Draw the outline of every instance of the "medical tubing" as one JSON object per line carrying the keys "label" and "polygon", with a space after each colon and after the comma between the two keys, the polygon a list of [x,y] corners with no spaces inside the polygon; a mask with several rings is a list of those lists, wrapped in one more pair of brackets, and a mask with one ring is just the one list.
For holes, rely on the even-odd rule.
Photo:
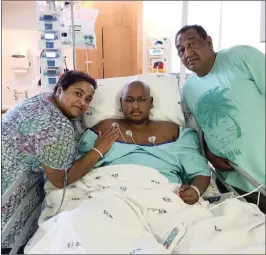
{"label": "medical tubing", "polygon": [[257,206],[259,206],[260,198],[260,196],[261,192],[259,190],[257,201]]}
{"label": "medical tubing", "polygon": [[255,187],[260,187],[260,192],[265,196],[266,196],[266,192],[264,187],[263,189],[263,185],[261,185],[245,171],[239,166],[235,164],[234,163],[229,161],[229,164],[246,179]]}
{"label": "medical tubing", "polygon": [[120,129],[120,127],[118,127],[119,132],[124,141],[127,142],[122,133]]}
{"label": "medical tubing", "polygon": [[127,134],[130,138],[131,137],[132,140],[134,144],[138,146],[133,138],[133,134],[132,131],[128,130],[126,132],[126,136]]}
{"label": "medical tubing", "polygon": [[89,65],[88,60],[89,62],[88,58],[87,45],[85,45],[85,49],[86,59],[86,66],[87,74],[89,74],[89,70],[88,63]]}
{"label": "medical tubing", "polygon": [[125,142],[127,142],[122,133],[119,125],[120,124],[114,123],[113,122],[111,126],[117,128],[118,128],[119,134],[120,134],[124,141]]}
{"label": "medical tubing", "polygon": [[130,136],[132,140],[134,143],[135,144],[137,145],[134,139],[133,140],[133,136],[134,135]]}
{"label": "medical tubing", "polygon": [[[226,199],[225,201],[210,208],[208,209],[211,210],[223,204],[229,200],[236,199],[247,196],[255,192],[260,189],[263,185],[261,185],[252,191],[243,195],[235,197],[230,199]],[[259,202],[260,192],[258,194],[258,200],[257,204]]]}
{"label": "medical tubing", "polygon": [[62,197],[60,206],[59,207],[59,208],[56,213],[52,216],[50,217],[52,217],[56,216],[59,212],[63,204],[64,199],[67,185],[68,178],[67,174],[67,170],[65,170],[64,173],[64,188]]}
{"label": "medical tubing", "polygon": [[[52,216],[50,217],[53,217],[57,215],[60,211],[61,207],[62,207],[65,196],[66,190],[68,179],[67,170],[65,170],[64,173],[64,188],[62,197],[61,202],[59,208],[56,213]],[[94,150],[100,154],[98,155],[102,156],[100,157],[103,158],[103,156],[101,152],[97,149],[95,148],[91,148]]]}

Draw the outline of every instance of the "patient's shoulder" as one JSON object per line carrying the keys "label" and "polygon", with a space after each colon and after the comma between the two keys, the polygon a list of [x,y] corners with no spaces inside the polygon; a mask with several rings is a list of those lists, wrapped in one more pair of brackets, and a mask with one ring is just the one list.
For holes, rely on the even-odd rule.
{"label": "patient's shoulder", "polygon": [[155,122],[155,128],[159,130],[161,131],[159,132],[164,132],[164,134],[166,130],[167,132],[173,139],[177,139],[179,136],[179,125],[176,124],[176,123],[168,121],[159,121]]}
{"label": "patient's shoulder", "polygon": [[98,123],[91,128],[91,129],[95,131],[99,131],[103,132],[110,128],[110,125],[111,127],[112,123],[116,123],[119,121],[115,119],[106,119],[104,120],[103,120]]}
{"label": "patient's shoulder", "polygon": [[176,123],[168,121],[156,121],[155,124],[156,125],[159,127],[161,127],[173,129],[178,129],[179,127],[180,126],[176,124]]}

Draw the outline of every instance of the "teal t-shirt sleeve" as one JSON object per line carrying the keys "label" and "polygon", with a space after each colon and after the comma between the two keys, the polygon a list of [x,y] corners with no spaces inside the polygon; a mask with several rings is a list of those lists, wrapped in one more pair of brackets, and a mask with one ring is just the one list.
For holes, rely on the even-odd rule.
{"label": "teal t-shirt sleeve", "polygon": [[265,96],[265,54],[263,53],[259,50],[253,47],[244,45],[246,46],[236,46],[232,52],[231,56],[230,56],[237,66],[247,74],[250,79],[254,81],[257,87],[263,96],[264,94]]}
{"label": "teal t-shirt sleeve", "polygon": [[180,156],[180,162],[183,168],[182,177],[186,183],[191,183],[194,177],[199,175],[204,176],[209,176],[211,175],[210,168],[209,168],[207,160],[201,155],[200,150],[200,145],[197,133],[195,129],[189,128],[184,128],[182,132],[184,132],[182,139],[180,142],[181,143],[182,153]]}

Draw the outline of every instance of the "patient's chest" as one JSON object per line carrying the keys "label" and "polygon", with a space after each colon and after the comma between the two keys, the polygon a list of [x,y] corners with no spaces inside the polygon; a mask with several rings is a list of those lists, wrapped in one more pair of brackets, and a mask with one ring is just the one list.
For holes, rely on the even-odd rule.
{"label": "patient's chest", "polygon": [[174,134],[166,128],[150,128],[144,131],[144,130],[139,131],[133,130],[127,127],[120,127],[120,131],[121,131],[119,139],[117,141],[121,142],[125,142],[130,144],[134,144],[135,143],[139,145],[146,145],[163,144],[168,142],[172,142],[177,140],[175,134]]}

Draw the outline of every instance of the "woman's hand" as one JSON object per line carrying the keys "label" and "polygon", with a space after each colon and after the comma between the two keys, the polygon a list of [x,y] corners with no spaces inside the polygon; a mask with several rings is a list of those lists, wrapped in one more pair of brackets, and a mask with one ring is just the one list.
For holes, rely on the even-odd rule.
{"label": "woman's hand", "polygon": [[227,159],[220,157],[219,157],[214,154],[209,150],[207,150],[206,155],[207,159],[210,161],[214,168],[221,172],[224,171],[232,171],[234,170],[228,162],[228,159]]}
{"label": "woman's hand", "polygon": [[187,204],[191,204],[190,205],[194,204],[199,201],[199,196],[196,190],[188,185],[185,184],[180,187],[179,194],[178,194],[181,199]]}
{"label": "woman's hand", "polygon": [[96,141],[94,147],[100,151],[103,155],[107,153],[113,144],[119,137],[119,129],[114,127],[110,127],[105,133],[101,134],[101,131],[99,131],[99,136]]}

